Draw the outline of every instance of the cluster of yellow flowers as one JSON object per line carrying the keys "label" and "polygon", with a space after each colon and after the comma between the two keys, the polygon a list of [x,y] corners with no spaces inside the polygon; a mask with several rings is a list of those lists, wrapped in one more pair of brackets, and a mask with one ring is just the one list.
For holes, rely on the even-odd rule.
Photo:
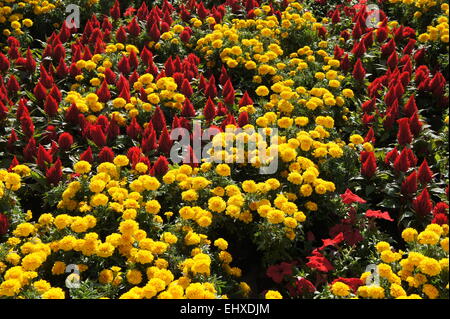
{"label": "cluster of yellow flowers", "polygon": [[[243,194],[237,186],[211,188],[212,181],[196,174],[211,170],[211,164],[207,163],[195,169],[187,165],[169,171],[162,179],[165,186],[175,184],[181,191],[181,200],[188,204],[195,203],[199,192],[211,195],[204,207],[186,205],[180,208],[175,222],[169,222],[174,214],[168,211],[160,215],[161,205],[155,197],[162,185],[157,178],[144,174],[149,170],[138,165],[132,172],[138,177],[127,182],[128,173],[122,173],[131,164],[125,155],[117,155],[112,163],[106,162],[97,166],[97,174],[91,172],[92,167],[87,161],[79,161],[74,166],[74,171],[80,175],[79,179],[69,183],[61,196],[58,208],[76,215],[46,213],[41,215],[37,222],[25,222],[18,225],[6,243],[7,251],[0,268],[0,273],[5,273],[5,280],[0,287],[0,296],[17,296],[23,291],[30,289],[37,291],[42,298],[63,298],[64,294],[39,277],[38,270],[45,263],[51,263],[52,276],[64,275],[67,262],[85,261],[77,266],[81,273],[92,267],[99,267],[93,258],[100,258],[106,260],[116,254],[123,258],[124,264],[98,270],[98,280],[100,284],[118,286],[125,282],[133,287],[120,296],[124,298],[222,298],[208,279],[212,272],[211,263],[217,264],[230,276],[241,277],[241,269],[230,266],[233,259],[227,250],[228,242],[221,237],[212,242],[200,231],[211,224],[214,213],[226,212],[236,218],[252,220],[249,211],[239,213],[245,202],[244,194],[252,192],[254,186],[250,181],[242,183]],[[290,215],[300,214],[293,203],[288,203],[287,199],[279,198],[274,203]],[[4,173],[4,179],[8,186],[20,183],[20,176],[15,173]],[[104,229],[114,227],[114,212],[120,214],[116,230],[105,234]],[[296,221],[290,216],[283,220],[287,227],[295,227]],[[43,238],[50,238],[55,231],[62,235],[49,242],[43,242]],[[242,292],[247,295],[250,289],[246,283],[240,283]],[[281,185],[275,180],[266,182],[268,188]],[[138,287],[144,280],[143,272],[147,277],[147,283]],[[176,268],[183,274],[175,279]],[[228,197],[227,203],[222,198],[226,193]],[[91,264],[86,257],[93,257]],[[79,256],[69,260],[67,256]],[[190,256],[183,253],[186,249]],[[183,249],[178,248],[181,242]],[[223,167],[220,172],[224,175]]]}
{"label": "cluster of yellow flowers", "polygon": [[437,18],[433,23],[434,24],[427,27],[427,32],[423,33],[418,36],[418,40],[422,42],[435,41],[440,41],[445,43],[449,43],[449,35],[448,12],[448,4],[445,4],[447,9],[446,10],[446,16],[443,15]]}
{"label": "cluster of yellow flowers", "polygon": [[[377,265],[375,273],[367,272],[363,273],[360,278],[366,285],[360,286],[355,295],[359,297],[377,299],[387,298],[408,299],[419,299],[424,298],[435,299],[444,295],[448,295],[448,281],[449,263],[448,254],[449,250],[448,225],[429,224],[424,231],[419,233],[413,228],[407,228],[402,233],[402,237],[408,245],[408,251],[394,251],[389,243],[382,241],[376,245],[376,249],[382,262]],[[355,296],[351,292],[349,286],[343,283],[336,283],[331,286],[331,291],[335,296],[346,297]],[[446,291],[440,291],[444,286]]]}
{"label": "cluster of yellow flowers", "polygon": [[[182,109],[185,96],[181,93],[177,91],[177,84],[172,77],[162,77],[155,81],[153,75],[149,73],[146,73],[141,75],[133,85],[134,90],[138,91],[143,89],[147,95],[148,102],[144,102],[138,97],[132,96],[128,103],[124,98],[118,97],[107,103],[101,103],[96,93],[89,93],[83,97],[84,89],[80,83],[74,83],[65,98],[66,103],[75,104],[80,112],[88,114],[87,120],[91,122],[95,122],[99,113],[101,113],[115,119],[119,125],[125,125],[128,117],[133,118],[137,116],[142,112],[150,112],[154,109],[156,105],[160,105],[178,110]],[[89,83],[94,87],[99,87],[105,77],[105,70],[112,67],[112,63],[108,55],[119,50],[125,50],[118,53],[128,56],[132,50],[138,53],[138,49],[134,45],[118,43],[108,45],[105,54],[96,54],[88,61],[82,60],[78,60],[76,64],[77,68],[86,72],[76,76],[76,80],[80,81],[84,80],[86,76],[90,77]],[[68,106],[60,110],[67,110]]]}
{"label": "cluster of yellow flowers", "polygon": [[29,176],[31,171],[29,167],[25,165],[16,165],[11,173],[6,170],[2,169],[0,171],[0,200],[8,191],[16,191],[21,188],[22,184],[21,181],[23,177]]}

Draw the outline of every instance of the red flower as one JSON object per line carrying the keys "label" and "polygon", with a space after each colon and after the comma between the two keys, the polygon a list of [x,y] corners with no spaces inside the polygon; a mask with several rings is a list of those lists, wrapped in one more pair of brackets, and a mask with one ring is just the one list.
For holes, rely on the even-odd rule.
{"label": "red flower", "polygon": [[9,224],[7,216],[2,213],[0,213],[0,235],[5,235],[7,233],[9,226]]}
{"label": "red flower", "polygon": [[249,117],[247,112],[246,111],[239,113],[238,121],[238,125],[239,127],[243,127],[249,123]]}
{"label": "red flower", "polygon": [[67,132],[65,132],[61,134],[58,139],[58,144],[60,148],[60,149],[64,151],[69,150],[73,143],[73,138],[71,134]]}
{"label": "red flower", "polygon": [[424,159],[424,160],[419,168],[418,172],[418,176],[419,180],[422,185],[426,185],[428,183],[432,181],[433,177],[433,173],[429,167],[426,159]]}
{"label": "red flower", "polygon": [[450,223],[447,215],[446,214],[438,213],[439,214],[435,214],[431,222],[431,223],[436,224],[442,225]]}
{"label": "red flower", "polygon": [[127,134],[131,139],[136,140],[141,133],[142,133],[142,129],[138,122],[137,123],[136,117],[133,117],[132,121],[131,122],[127,127],[126,130]]}
{"label": "red flower", "polygon": [[1,52],[0,53],[0,72],[5,72],[9,69],[10,65],[9,59]]}
{"label": "red flower", "polygon": [[102,129],[103,128],[99,125],[91,125],[89,129],[89,134],[90,138],[97,146],[101,147],[106,145],[106,136]]}
{"label": "red flower", "polygon": [[401,192],[406,195],[415,193],[417,190],[417,184],[418,180],[417,176],[417,172],[414,170],[403,182],[401,188]]}
{"label": "red flower", "polygon": [[129,23],[127,27],[129,34],[136,37],[137,36],[140,34],[141,29],[137,21],[136,17],[134,17],[132,21]]}
{"label": "red flower", "polygon": [[88,162],[91,163],[93,162],[93,155],[92,150],[90,146],[88,146],[88,147],[80,156],[80,161],[83,160]]}
{"label": "red flower", "polygon": [[[192,103],[190,102],[189,98],[186,98],[183,104],[181,115],[181,116],[186,117],[194,117],[196,116],[196,112],[194,108]],[[188,83],[189,83],[186,79],[184,80]]]}
{"label": "red flower", "polygon": [[118,0],[116,0],[113,7],[110,9],[110,13],[111,17],[115,20],[119,19],[121,14],[120,9],[120,4]]}
{"label": "red flower", "polygon": [[99,101],[104,103],[110,100],[111,98],[111,94],[108,88],[108,86],[106,81],[105,79],[102,83],[101,87],[98,89],[96,93],[99,99]]}
{"label": "red flower", "polygon": [[395,171],[400,172],[405,172],[409,169],[411,164],[408,155],[408,148],[404,148],[400,154],[395,160],[394,163],[394,167]]}
{"label": "red flower", "polygon": [[342,232],[341,232],[332,239],[322,239],[323,243],[323,245],[317,250],[322,250],[327,247],[330,246],[335,246],[342,242],[344,240],[344,236]]}
{"label": "red flower", "polygon": [[249,105],[253,105],[254,102],[253,101],[250,97],[247,91],[245,91],[243,96],[240,100],[239,102],[239,106],[242,107]]}
{"label": "red flower", "polygon": [[58,103],[53,96],[49,94],[46,99],[44,106],[44,110],[47,114],[50,118],[51,117],[55,116],[58,112]]}
{"label": "red flower", "polygon": [[305,265],[311,269],[315,269],[322,272],[328,272],[334,270],[333,266],[328,259],[325,258],[322,254],[318,253],[314,255],[306,258],[310,261]]}
{"label": "red flower", "polygon": [[351,190],[347,188],[345,192],[343,192],[345,193],[340,195],[343,203],[346,204],[351,204],[356,202],[359,203],[366,203],[366,201],[358,196],[351,192]]}
{"label": "red flower", "polygon": [[284,262],[278,265],[273,265],[268,268],[266,273],[268,277],[269,277],[276,283],[281,283],[283,280],[285,276],[289,276],[292,275],[292,264]]}
{"label": "red flower", "polygon": [[367,210],[365,214],[366,217],[371,218],[382,219],[390,221],[394,221],[390,216],[388,212],[383,212],[379,210]]}
{"label": "red flower", "polygon": [[355,64],[352,75],[358,81],[363,81],[365,77],[366,73],[366,72],[364,68],[360,59],[358,57],[358,59]]}
{"label": "red flower", "polygon": [[412,204],[415,211],[417,215],[421,218],[425,217],[426,215],[430,214],[433,205],[428,191],[426,187],[421,193],[421,194],[414,199]]}
{"label": "red flower", "polygon": [[164,127],[160,136],[158,143],[158,149],[161,153],[169,155],[172,145],[172,140],[170,139],[170,135],[166,127]]}
{"label": "red flower", "polygon": [[216,115],[216,108],[213,102],[209,96],[208,99],[204,108],[203,113],[204,116],[207,121],[210,121],[214,119]]}
{"label": "red flower", "polygon": [[58,158],[54,165],[48,169],[47,168],[46,175],[47,183],[56,185],[57,184],[61,181],[62,177],[62,164],[60,159]]}
{"label": "red flower", "polygon": [[316,291],[316,287],[308,280],[302,277],[298,277],[295,283],[296,288],[299,295],[303,295],[306,293],[313,293]]}
{"label": "red flower", "polygon": [[397,135],[398,143],[401,145],[410,144],[412,141],[412,137],[410,129],[409,120],[409,118],[404,118],[397,120],[398,125],[399,124],[398,134]]}
{"label": "red flower", "polygon": [[51,164],[53,162],[52,155],[49,151],[48,151],[41,145],[39,145],[37,153],[37,156],[36,163],[41,170],[43,170],[46,168],[47,164]]}
{"label": "red flower", "polygon": [[361,174],[366,177],[369,178],[370,178],[375,174],[377,167],[376,159],[374,154],[373,152],[369,152],[366,159],[363,163],[361,169]]}
{"label": "red flower", "polygon": [[162,176],[167,173],[168,169],[168,162],[166,157],[162,156],[160,156],[156,161],[153,167],[152,166],[152,171],[155,176]]}
{"label": "red flower", "polygon": [[100,163],[107,162],[113,162],[115,155],[112,149],[106,146],[104,146],[101,150],[98,155],[98,159]]}
{"label": "red flower", "polygon": [[449,206],[449,205],[444,202],[438,202],[433,209],[433,214],[448,214]]}
{"label": "red flower", "polygon": [[151,120],[154,128],[157,133],[159,134],[166,125],[166,121],[165,116],[163,112],[159,106],[158,105],[155,109],[154,113]]}

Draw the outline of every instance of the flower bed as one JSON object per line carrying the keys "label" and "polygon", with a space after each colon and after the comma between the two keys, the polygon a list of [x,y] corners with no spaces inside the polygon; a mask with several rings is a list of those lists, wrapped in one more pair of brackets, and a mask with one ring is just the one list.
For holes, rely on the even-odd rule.
{"label": "flower bed", "polygon": [[121,298],[125,299],[326,298],[448,298],[448,9],[446,1],[381,1],[376,8],[366,2],[284,1],[162,1],[153,2],[79,1],[79,29],[61,17],[69,1],[6,2],[0,5],[0,25],[4,30],[0,58],[0,298]]}

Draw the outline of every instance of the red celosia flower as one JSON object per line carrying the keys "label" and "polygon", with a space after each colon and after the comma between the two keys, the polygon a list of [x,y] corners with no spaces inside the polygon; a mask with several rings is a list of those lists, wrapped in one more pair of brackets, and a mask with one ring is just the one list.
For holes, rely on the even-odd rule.
{"label": "red celosia flower", "polygon": [[345,192],[343,192],[345,193],[340,195],[343,203],[346,204],[351,204],[356,202],[359,203],[366,203],[366,200],[365,200],[353,193],[352,192],[351,190],[347,188]]}
{"label": "red celosia flower", "polygon": [[371,218],[382,219],[390,221],[394,221],[390,216],[388,212],[383,212],[379,210],[367,210],[365,214],[366,217]]}
{"label": "red celosia flower", "polygon": [[8,232],[9,224],[7,216],[2,213],[0,213],[0,235],[4,235]]}
{"label": "red celosia flower", "polygon": [[106,80],[105,79],[102,83],[101,87],[98,89],[96,93],[98,97],[99,101],[104,103],[110,100],[111,98],[111,94],[108,87]]}
{"label": "red celosia flower", "polygon": [[358,57],[358,59],[355,64],[352,75],[358,81],[363,81],[365,77],[366,73],[366,72],[364,68],[360,59]]}
{"label": "red celosia flower", "polygon": [[47,183],[55,185],[59,183],[62,179],[62,164],[60,159],[58,158],[54,165],[47,169],[46,174]]}
{"label": "red celosia flower", "polygon": [[426,187],[413,201],[412,205],[417,215],[421,218],[422,218],[430,214],[433,205],[428,191]]}
{"label": "red celosia flower", "polygon": [[106,136],[102,129],[103,128],[99,125],[91,125],[89,129],[89,135],[91,140],[99,147],[101,147],[106,145]]}
{"label": "red celosia flower", "polygon": [[447,203],[443,202],[438,202],[433,209],[433,214],[448,214],[449,206]]}
{"label": "red celosia flower", "polygon": [[403,182],[401,188],[401,192],[406,195],[415,193],[417,190],[417,183],[418,179],[417,176],[417,172],[414,170]]}
{"label": "red celosia flower", "polygon": [[50,118],[58,114],[58,103],[51,94],[49,94],[46,99],[44,106],[44,110]]}
{"label": "red celosia flower", "polygon": [[419,168],[418,173],[418,177],[421,184],[424,185],[432,181],[433,177],[433,173],[429,167],[426,159],[424,159],[424,160]]}
{"label": "red celosia flower", "polygon": [[243,96],[240,100],[239,102],[239,106],[242,107],[249,105],[253,105],[254,102],[253,101],[250,97],[247,91],[245,91]]}
{"label": "red celosia flower", "polygon": [[412,141],[412,137],[410,129],[409,120],[409,118],[404,118],[397,120],[399,127],[397,136],[398,142],[401,145],[410,144]]}
{"label": "red celosia flower", "polygon": [[107,162],[113,162],[115,155],[112,149],[106,146],[104,146],[101,150],[98,155],[98,159],[100,163]]}
{"label": "red celosia flower", "polygon": [[160,39],[161,33],[159,29],[157,24],[155,22],[151,27],[149,34],[151,38],[154,42],[156,42]]}
{"label": "red celosia flower", "polygon": [[41,170],[43,170],[46,168],[47,164],[51,164],[53,162],[52,155],[49,151],[48,151],[41,145],[39,145],[37,152],[37,156],[36,163]]}
{"label": "red celosia flower", "polygon": [[161,153],[166,154],[168,155],[172,146],[172,140],[170,139],[170,135],[166,127],[164,127],[161,133],[158,143],[158,149]]}
{"label": "red celosia flower", "polygon": [[395,171],[400,172],[405,172],[409,169],[411,165],[408,155],[408,148],[404,148],[400,154],[395,160],[394,163],[394,167]]}
{"label": "red celosia flower", "polygon": [[88,147],[80,156],[80,161],[83,160],[88,162],[91,163],[93,162],[93,155],[92,150],[90,146],[88,146]]}
{"label": "red celosia flower", "polygon": [[155,109],[154,113],[151,120],[154,128],[158,135],[166,125],[166,121],[165,116],[163,112],[159,106],[158,105]]}
{"label": "red celosia flower", "polygon": [[127,126],[126,130],[127,134],[130,138],[135,140],[141,135],[142,131],[142,129],[138,122],[137,123],[136,117],[133,117],[130,124]]}
{"label": "red celosia flower", "polygon": [[[186,98],[183,104],[182,110],[181,112],[181,116],[186,117],[195,117],[196,115],[195,109],[189,99],[190,98]],[[189,83],[188,81],[187,83]]]}
{"label": "red celosia flower", "polygon": [[366,177],[369,178],[370,178],[375,174],[377,167],[376,159],[374,154],[373,152],[369,152],[367,157],[365,161],[363,163],[361,169],[361,174]]}
{"label": "red celosia flower", "polygon": [[247,112],[245,111],[244,111],[240,113],[238,119],[238,125],[239,127],[243,127],[249,123],[249,117]]}
{"label": "red celosia flower", "polygon": [[110,10],[110,14],[113,19],[115,20],[119,19],[121,15],[120,8],[120,4],[118,0],[116,0],[113,6]]}
{"label": "red celosia flower", "polygon": [[418,113],[419,112],[415,112],[408,120],[409,120],[410,129],[413,135],[416,136],[420,133],[422,125],[423,125],[419,118]]}
{"label": "red celosia flower", "polygon": [[10,65],[9,59],[1,52],[0,53],[0,72],[5,72],[9,69]]}
{"label": "red celosia flower", "polygon": [[208,98],[208,99],[204,108],[203,113],[204,116],[207,121],[210,121],[214,119],[216,115],[216,108],[211,98]]}
{"label": "red celosia flower", "polygon": [[135,16],[129,24],[128,24],[127,28],[130,35],[137,37],[140,33],[141,29],[137,21],[136,17]]}
{"label": "red celosia flower", "polygon": [[162,176],[167,173],[168,169],[168,162],[166,157],[164,156],[159,156],[151,170],[154,176]]}
{"label": "red celosia flower", "polygon": [[71,134],[67,132],[63,132],[59,137],[58,142],[59,147],[64,151],[69,150],[73,143],[73,138]]}

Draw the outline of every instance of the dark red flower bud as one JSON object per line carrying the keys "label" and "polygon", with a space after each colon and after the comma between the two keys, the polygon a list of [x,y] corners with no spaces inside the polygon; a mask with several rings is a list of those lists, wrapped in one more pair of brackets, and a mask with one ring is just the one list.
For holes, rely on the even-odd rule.
{"label": "dark red flower bud", "polygon": [[115,20],[119,19],[121,15],[120,8],[120,4],[118,0],[116,0],[113,6],[110,10],[110,14],[113,19]]}
{"label": "dark red flower bud", "polygon": [[46,170],[46,178],[48,183],[50,184],[57,185],[62,179],[62,173],[63,175],[62,168],[62,164],[60,159],[58,158],[54,165],[50,167],[50,168]]}
{"label": "dark red flower bud", "polygon": [[417,190],[417,184],[418,180],[417,176],[417,172],[414,170],[402,183],[401,190],[402,194],[408,195],[410,194],[414,194]]}
{"label": "dark red flower bud", "polygon": [[36,163],[41,170],[44,170],[47,166],[49,164],[53,163],[53,161],[52,154],[48,151],[41,145],[39,145],[37,152],[37,156]]}
{"label": "dark red flower bud", "polygon": [[365,161],[363,163],[361,169],[361,174],[366,177],[369,178],[370,178],[375,174],[377,167],[376,159],[374,154],[373,152],[369,152],[367,157]]}
{"label": "dark red flower bud", "polygon": [[46,99],[44,106],[44,110],[49,117],[53,117],[53,116],[57,115],[59,106],[57,101],[53,98],[53,96],[49,94]]}
{"label": "dark red flower bud", "polygon": [[415,137],[420,133],[422,125],[423,125],[419,118],[418,114],[416,111],[409,119],[409,123],[411,131]]}
{"label": "dark red flower bud", "polygon": [[398,156],[398,151],[396,147],[390,151],[386,154],[384,162],[386,163],[384,164],[389,164],[394,162]]}
{"label": "dark red flower bud", "polygon": [[181,116],[186,117],[194,117],[196,116],[196,112],[192,104],[189,99],[190,98],[186,98],[183,104],[182,113],[181,111]]}
{"label": "dark red flower bud", "polygon": [[121,26],[117,29],[116,34],[116,38],[119,43],[126,43],[127,37],[126,31],[124,27],[122,26]]}
{"label": "dark red flower bud", "polygon": [[73,138],[71,134],[67,132],[63,132],[59,137],[58,140],[58,144],[61,150],[66,151],[70,149],[74,141],[73,142]]}
{"label": "dark red flower bud", "polygon": [[399,156],[395,159],[394,164],[394,168],[396,172],[405,172],[409,169],[411,165],[410,161],[408,157],[408,148],[404,148],[401,152]]}
{"label": "dark red flower bud", "polygon": [[151,38],[154,42],[156,42],[160,39],[161,33],[159,29],[157,24],[155,22],[151,27],[149,34]]}
{"label": "dark red flower bud", "polygon": [[154,128],[157,134],[158,135],[166,125],[166,121],[165,116],[163,112],[159,106],[158,105],[155,109],[154,113],[151,120]]}
{"label": "dark red flower bud", "polygon": [[429,166],[426,159],[424,159],[424,160],[419,168],[418,174],[419,180],[422,185],[426,185],[428,183],[432,181],[433,177],[433,173],[429,167]]}
{"label": "dark red flower bud", "polygon": [[249,123],[249,117],[247,112],[246,111],[239,113],[238,122],[237,120],[238,124],[239,127],[243,127]]}
{"label": "dark red flower bud", "polygon": [[20,85],[14,75],[11,75],[6,85],[7,90],[15,94],[16,93],[19,91],[20,87]]}
{"label": "dark red flower bud", "polygon": [[127,29],[130,34],[131,35],[137,37],[140,33],[141,29],[137,21],[136,17],[135,16],[129,24],[128,23]]}
{"label": "dark red flower bud", "polygon": [[152,172],[154,176],[162,176],[167,173],[168,169],[168,162],[166,157],[164,156],[159,156],[154,165],[151,169],[151,173]]}
{"label": "dark red flower bud", "polygon": [[115,155],[112,149],[106,146],[104,146],[101,150],[98,155],[98,160],[100,163],[107,162],[113,162]]}
{"label": "dark red flower bud", "polygon": [[242,97],[239,101],[239,106],[242,107],[250,105],[253,105],[254,101],[251,99],[247,91],[245,91],[243,96]]}
{"label": "dark red flower bud", "polygon": [[103,128],[99,125],[91,125],[89,129],[89,135],[91,140],[99,147],[105,146],[106,144],[106,136],[102,129]]}
{"label": "dark red flower bud", "polygon": [[93,162],[93,155],[92,150],[90,146],[88,146],[88,147],[80,156],[80,161],[82,160],[91,163]]}
{"label": "dark red flower bud", "polygon": [[0,235],[4,235],[7,234],[9,227],[9,222],[7,216],[2,213],[0,213]]}
{"label": "dark red flower bud", "polygon": [[127,134],[131,139],[135,140],[141,135],[142,131],[142,129],[138,122],[137,123],[136,117],[133,117],[131,123],[127,126],[126,130]]}
{"label": "dark red flower bud", "polygon": [[207,121],[210,121],[214,119],[216,115],[216,108],[211,98],[208,98],[207,102],[204,108],[203,113],[204,116]]}
{"label": "dark red flower bud", "polygon": [[426,187],[413,201],[412,205],[414,210],[418,216],[418,217],[423,218],[428,215],[432,211],[433,205],[428,191]]}
{"label": "dark red flower bud", "polygon": [[164,127],[161,133],[158,143],[158,149],[161,153],[169,155],[167,154],[169,154],[173,143],[171,139],[170,140],[170,135],[166,127]]}
{"label": "dark red flower bud", "polygon": [[118,70],[125,75],[128,75],[130,72],[131,68],[129,63],[129,59],[125,56],[123,56],[119,62],[118,65]]}
{"label": "dark red flower bud", "polygon": [[111,99],[111,94],[108,88],[108,86],[106,81],[105,79],[102,83],[101,87],[98,89],[96,93],[99,99],[99,101],[105,103]]}
{"label": "dark red flower bud", "polygon": [[363,81],[365,77],[366,73],[365,69],[364,68],[360,59],[358,59],[355,64],[352,75],[358,81]]}
{"label": "dark red flower bud", "polygon": [[32,136],[28,141],[27,145],[24,147],[23,152],[24,157],[28,162],[32,162],[34,157],[35,157],[37,152],[36,141]]}
{"label": "dark red flower bud", "polygon": [[409,122],[409,118],[404,118],[397,120],[399,127],[397,136],[398,142],[401,145],[411,144],[412,140],[412,136],[411,134]]}

